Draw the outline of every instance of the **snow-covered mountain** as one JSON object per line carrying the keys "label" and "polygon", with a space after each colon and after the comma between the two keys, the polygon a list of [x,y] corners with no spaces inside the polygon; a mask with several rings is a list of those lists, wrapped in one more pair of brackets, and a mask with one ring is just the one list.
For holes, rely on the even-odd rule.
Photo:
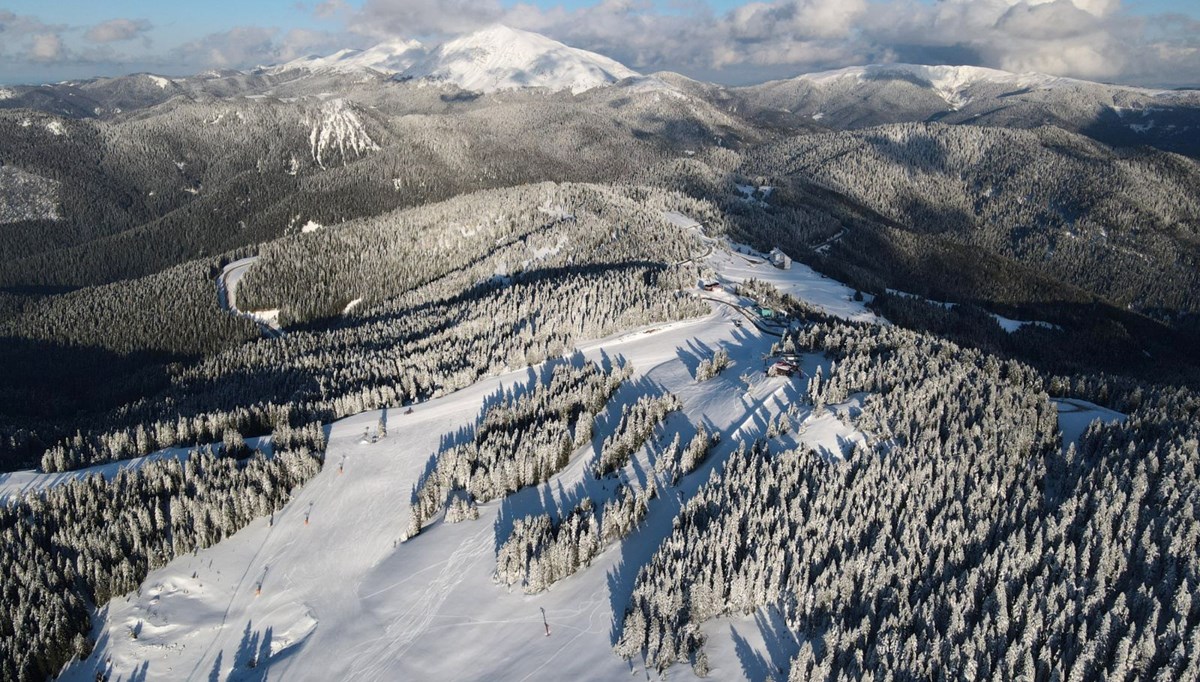
{"label": "snow-covered mountain", "polygon": [[1126,101],[1153,99],[1170,100],[1195,99],[1196,91],[1174,91],[1088,81],[1033,72],[1017,73],[976,66],[931,65],[896,63],[858,66],[805,74],[789,79],[769,82],[744,88],[748,92],[773,93],[807,93],[829,99],[852,92],[861,99],[863,93],[875,93],[885,90],[907,90],[914,105],[922,104],[916,94],[923,93],[935,95],[946,108],[956,111],[976,100],[1035,95],[1043,99],[1105,100],[1111,103]]}
{"label": "snow-covered mountain", "polygon": [[364,50],[344,49],[327,56],[306,56],[266,69],[272,73],[282,73],[294,70],[304,70],[316,72],[352,72],[367,69],[389,74],[402,72],[410,67],[425,55],[424,46],[419,42],[414,40],[394,39],[377,44]]}
{"label": "snow-covered mountain", "polygon": [[292,71],[306,71],[314,73],[347,73],[369,70],[424,82],[450,83],[466,90],[484,92],[540,86],[554,91],[569,90],[576,93],[641,75],[616,61],[602,55],[571,47],[536,33],[495,25],[449,41],[430,50],[415,40],[393,39],[363,50],[345,49],[326,56],[308,56],[263,69],[267,73],[280,74]]}
{"label": "snow-covered mountain", "polygon": [[955,111],[969,101],[967,93],[971,88],[981,85],[1002,85],[1015,89],[1042,89],[1082,82],[1038,73],[1026,73],[1020,74],[982,67],[966,66],[901,64],[875,64],[800,75],[794,80],[806,82],[822,89],[841,89],[856,88],[869,81],[908,81],[916,85],[929,87]]}
{"label": "snow-covered mountain", "polygon": [[792,79],[824,84],[829,84],[844,78],[853,78],[859,81],[874,79],[893,79],[908,76],[934,84],[941,84],[947,87],[965,86],[983,82],[1018,84],[1037,87],[1074,82],[1087,82],[1075,79],[1053,76],[1034,72],[1018,73],[978,66],[930,65],[898,63],[853,66],[827,71],[802,74]]}
{"label": "snow-covered mountain", "polygon": [[803,127],[814,123],[834,129],[855,129],[890,123],[922,121],[1024,128],[1050,125],[1086,134],[1105,143],[1126,146],[1147,145],[1191,155],[1200,151],[1195,142],[1196,111],[1200,108],[1200,92],[1193,90],[1161,90],[1093,82],[1038,73],[1013,73],[984,67],[904,64],[876,64],[801,75],[794,78],[734,89],[740,111],[781,124]]}
{"label": "snow-covered mountain", "polygon": [[402,74],[407,77],[451,83],[467,90],[484,92],[527,87],[542,87],[557,91],[568,90],[577,93],[640,74],[603,55],[571,47],[541,35],[500,25],[496,25],[442,44],[422,60]]}

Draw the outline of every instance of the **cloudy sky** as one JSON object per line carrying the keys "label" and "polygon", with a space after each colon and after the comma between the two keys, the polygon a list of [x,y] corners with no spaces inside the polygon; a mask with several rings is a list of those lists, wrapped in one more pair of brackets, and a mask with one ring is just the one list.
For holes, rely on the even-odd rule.
{"label": "cloudy sky", "polygon": [[737,84],[850,65],[883,62],[980,65],[1015,71],[1035,71],[1106,81],[1161,86],[1200,86],[1200,3],[1196,0],[758,0],[524,0],[207,0],[197,3],[132,0],[2,0],[0,7],[0,83],[38,82],[145,71],[179,76],[208,69],[276,63],[307,54],[325,54],[344,47],[364,47],[392,37],[416,38],[428,44],[496,22],[540,32],[572,45],[601,52],[641,71],[671,70],[704,79]]}

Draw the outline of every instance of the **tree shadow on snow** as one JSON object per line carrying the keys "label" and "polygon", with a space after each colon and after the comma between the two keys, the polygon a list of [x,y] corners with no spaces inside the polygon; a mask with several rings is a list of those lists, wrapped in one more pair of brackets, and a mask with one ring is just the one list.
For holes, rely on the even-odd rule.
{"label": "tree shadow on snow", "polygon": [[[495,550],[499,549],[511,534],[515,521],[520,518],[548,513],[556,521],[568,514],[585,499],[590,499],[598,512],[608,500],[614,498],[619,487],[627,481],[645,487],[651,474],[637,464],[637,458],[615,476],[597,478],[591,474],[591,466],[599,455],[604,439],[615,430],[620,420],[622,406],[633,403],[641,396],[662,392],[662,387],[643,378],[625,382],[596,417],[592,440],[572,453],[571,462],[576,462],[591,449],[595,453],[586,466],[582,480],[569,490],[563,487],[561,479],[521,489],[505,497],[501,502],[494,526],[495,534]],[[665,425],[659,427],[646,445],[651,447],[651,466],[658,449],[653,447],[674,431]],[[557,485],[557,496],[553,494],[551,484]],[[631,466],[633,476],[623,475]]]}
{"label": "tree shadow on snow", "polygon": [[754,648],[747,639],[742,636],[733,625],[730,625],[730,635],[733,641],[736,654],[741,665],[743,674],[748,682],[773,682],[777,679],[765,657]]}
{"label": "tree shadow on snow", "polygon": [[763,642],[765,654],[759,651],[731,625],[730,630],[736,653],[746,678],[752,682],[783,682],[787,679],[792,660],[799,651],[800,644],[795,634],[791,632],[781,612],[772,605],[758,609],[755,615],[755,625],[758,629]]}
{"label": "tree shadow on snow", "polygon": [[691,376],[695,379],[697,375],[698,368],[703,360],[709,359],[715,354],[715,350],[710,347],[704,342],[689,338],[686,342],[686,348],[682,346],[677,347],[677,356],[684,365]]}
{"label": "tree shadow on snow", "polygon": [[[252,629],[252,621],[248,621],[234,658],[232,670],[227,678],[227,682],[252,682],[266,680],[271,659],[271,644],[273,637],[273,629],[269,627],[261,632]],[[213,675],[219,674],[220,656],[218,656],[217,665],[213,671]]]}
{"label": "tree shadow on snow", "polygon": [[795,633],[789,628],[788,624],[781,611],[774,606],[768,606],[759,610],[755,617],[756,622],[764,641],[770,663],[774,670],[780,671],[781,679],[786,679],[792,660],[800,650],[800,643]]}
{"label": "tree shadow on snow", "polygon": [[148,661],[143,661],[140,666],[135,669],[130,675],[126,682],[146,682],[148,678],[149,665]]}
{"label": "tree shadow on snow", "polygon": [[[480,409],[473,422],[441,435],[437,451],[430,455],[409,500],[413,504],[417,503],[416,493],[435,472],[439,458],[449,450],[472,442],[483,425],[487,415],[490,411],[507,403],[511,404],[533,393],[539,388],[549,384],[556,369],[560,367],[583,367],[587,362],[586,357],[578,350],[569,355],[550,359],[537,367],[526,367],[524,381],[515,381],[506,385],[502,384],[494,391],[483,398]],[[603,355],[599,366],[607,371],[611,370],[612,364],[607,355]]]}
{"label": "tree shadow on snow", "polygon": [[213,665],[208,677],[208,682],[220,682],[221,676],[221,671],[223,660],[223,651],[219,651]]}

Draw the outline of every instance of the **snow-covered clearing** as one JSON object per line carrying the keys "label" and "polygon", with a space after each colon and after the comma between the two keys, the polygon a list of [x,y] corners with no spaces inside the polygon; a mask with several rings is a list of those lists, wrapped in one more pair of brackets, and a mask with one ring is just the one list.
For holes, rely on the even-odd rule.
{"label": "snow-covered clearing", "polygon": [[282,336],[284,333],[278,321],[280,311],[276,309],[260,311],[242,311],[237,306],[236,292],[241,279],[252,265],[258,260],[257,255],[237,260],[226,265],[217,278],[217,291],[218,301],[222,308],[234,315],[250,319],[257,323],[267,337]]}
{"label": "snow-covered clearing", "polygon": [[[148,575],[138,592],[109,602],[99,613],[95,653],[67,669],[64,680],[91,680],[102,669],[113,679],[454,680],[623,680],[652,674],[615,656],[610,648],[638,571],[665,538],[681,505],[720,467],[739,442],[763,436],[780,412],[797,405],[793,431],[770,442],[774,453],[805,445],[834,460],[848,457],[866,436],[850,426],[863,395],[814,413],[805,403],[806,379],[765,376],[764,357],[775,338],[750,325],[737,325],[736,300],[703,318],[634,330],[582,345],[574,357],[551,362],[630,361],[636,370],[597,419],[592,443],[575,452],[566,468],[548,482],[480,506],[480,519],[451,525],[437,520],[411,541],[399,542],[408,522],[409,494],[433,456],[475,422],[483,404],[502,390],[523,391],[547,368],[529,368],[486,379],[465,389],[412,407],[364,413],[330,424],[326,467],[278,514],[258,520],[216,546],[177,559]],[[622,405],[663,389],[677,394],[685,409],[668,417],[619,477],[642,486],[654,475],[653,460],[676,432],[686,441],[700,424],[723,435],[707,461],[675,486],[659,480],[660,494],[640,528],[596,558],[591,566],[534,596],[494,584],[495,553],[515,518],[544,511],[565,512],[586,495],[600,504],[615,493],[616,480],[594,478],[589,471],[598,444],[616,427]],[[770,608],[752,618],[717,619],[706,624],[712,679],[772,679],[791,654]],[[880,321],[851,297],[853,291],[797,263],[786,272],[718,248],[708,259],[723,281],[760,279],[843,318]],[[694,378],[699,363],[720,348],[728,351],[732,364],[715,378],[698,384]],[[219,280],[223,304],[236,311],[236,283],[253,258],[229,265]],[[805,377],[829,368],[827,358],[811,353],[800,358]],[[373,442],[367,437],[383,418],[388,436]],[[691,669],[677,665],[670,673],[677,679],[693,679]]]}
{"label": "snow-covered clearing", "polygon": [[[262,518],[217,546],[177,560],[148,576],[140,593],[107,605],[96,655],[70,669],[65,679],[90,679],[110,654],[112,676],[144,675],[149,679],[227,677],[230,673],[264,675],[279,679],[531,679],[625,679],[630,666],[611,653],[613,614],[622,612],[638,567],[669,530],[680,501],[693,494],[734,447],[737,438],[761,435],[772,417],[801,396],[804,380],[764,377],[761,357],[773,340],[751,328],[732,325],[732,312],[722,308],[705,318],[625,335],[590,345],[582,355],[602,363],[622,356],[639,370],[599,418],[596,442],[614,427],[620,404],[651,390],[671,389],[683,400],[686,413],[669,418],[659,441],[678,429],[688,438],[693,424],[706,424],[728,436],[701,470],[685,478],[677,489],[666,488],[642,528],[600,557],[593,566],[538,596],[508,591],[492,583],[497,520],[572,504],[583,494],[603,500],[615,483],[590,477],[591,447],[584,448],[551,482],[481,507],[481,520],[451,525],[438,522],[407,543],[396,544],[407,522],[408,493],[444,437],[473,422],[487,396],[528,383],[533,369],[494,378],[414,408],[413,414],[387,411],[388,437],[368,446],[360,442],[364,429],[373,429],[381,415],[371,411],[332,424],[326,461],[344,463],[344,473],[329,465],[272,521]],[[734,362],[720,377],[701,384],[692,378],[699,361],[721,347],[727,348]],[[651,453],[645,448],[621,475],[643,483],[652,474]],[[715,662],[715,675],[728,676],[741,667],[736,660]],[[755,375],[749,392],[737,377],[745,372]],[[545,609],[553,636],[543,634],[541,609]],[[252,654],[262,662],[253,672],[245,667]],[[839,444],[813,441],[814,447],[837,448]],[[140,626],[137,640],[125,633]]]}
{"label": "snow-covered clearing", "polygon": [[1048,329],[1061,330],[1062,328],[1049,322],[1038,320],[1017,320],[990,313],[1000,327],[1009,333],[1013,333],[1022,327],[1028,325]]}
{"label": "snow-covered clearing", "polygon": [[690,217],[678,212],[672,211],[664,211],[662,214],[665,219],[672,224],[683,229],[697,229],[701,227],[701,223]]}
{"label": "snow-covered clearing", "polygon": [[1100,420],[1106,423],[1123,422],[1127,419],[1127,415],[1083,400],[1071,398],[1053,399],[1057,410],[1059,428],[1062,433],[1064,448],[1073,443],[1078,443],[1082,435],[1094,421]]}
{"label": "snow-covered clearing", "polygon": [[837,281],[822,275],[803,263],[794,261],[789,269],[783,270],[775,267],[765,260],[765,256],[742,246],[741,251],[749,252],[749,257],[720,249],[710,258],[710,262],[720,275],[719,279],[736,284],[752,279],[770,284],[780,291],[819,308],[829,315],[855,321],[882,323],[883,319],[866,308],[866,301],[853,301],[855,290]]}
{"label": "snow-covered clearing", "polygon": [[735,186],[739,194],[741,194],[744,201],[755,201],[763,204],[770,196],[774,190],[774,187],[765,185],[761,186],[736,184]]}
{"label": "snow-covered clearing", "polygon": [[169,86],[173,84],[173,81],[167,78],[162,77],[150,74],[146,74],[146,78],[159,88],[164,90]]}

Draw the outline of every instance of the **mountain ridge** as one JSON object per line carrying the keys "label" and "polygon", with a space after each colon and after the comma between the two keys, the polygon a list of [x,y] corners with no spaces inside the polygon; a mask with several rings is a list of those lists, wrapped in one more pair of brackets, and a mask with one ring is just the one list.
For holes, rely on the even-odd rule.
{"label": "mountain ridge", "polygon": [[345,48],[328,55],[311,55],[295,59],[281,64],[260,67],[269,73],[278,74],[294,70],[321,71],[344,73],[367,69],[389,74],[401,72],[408,68],[420,58],[424,51],[424,45],[418,41],[397,38],[381,42],[364,49]]}

